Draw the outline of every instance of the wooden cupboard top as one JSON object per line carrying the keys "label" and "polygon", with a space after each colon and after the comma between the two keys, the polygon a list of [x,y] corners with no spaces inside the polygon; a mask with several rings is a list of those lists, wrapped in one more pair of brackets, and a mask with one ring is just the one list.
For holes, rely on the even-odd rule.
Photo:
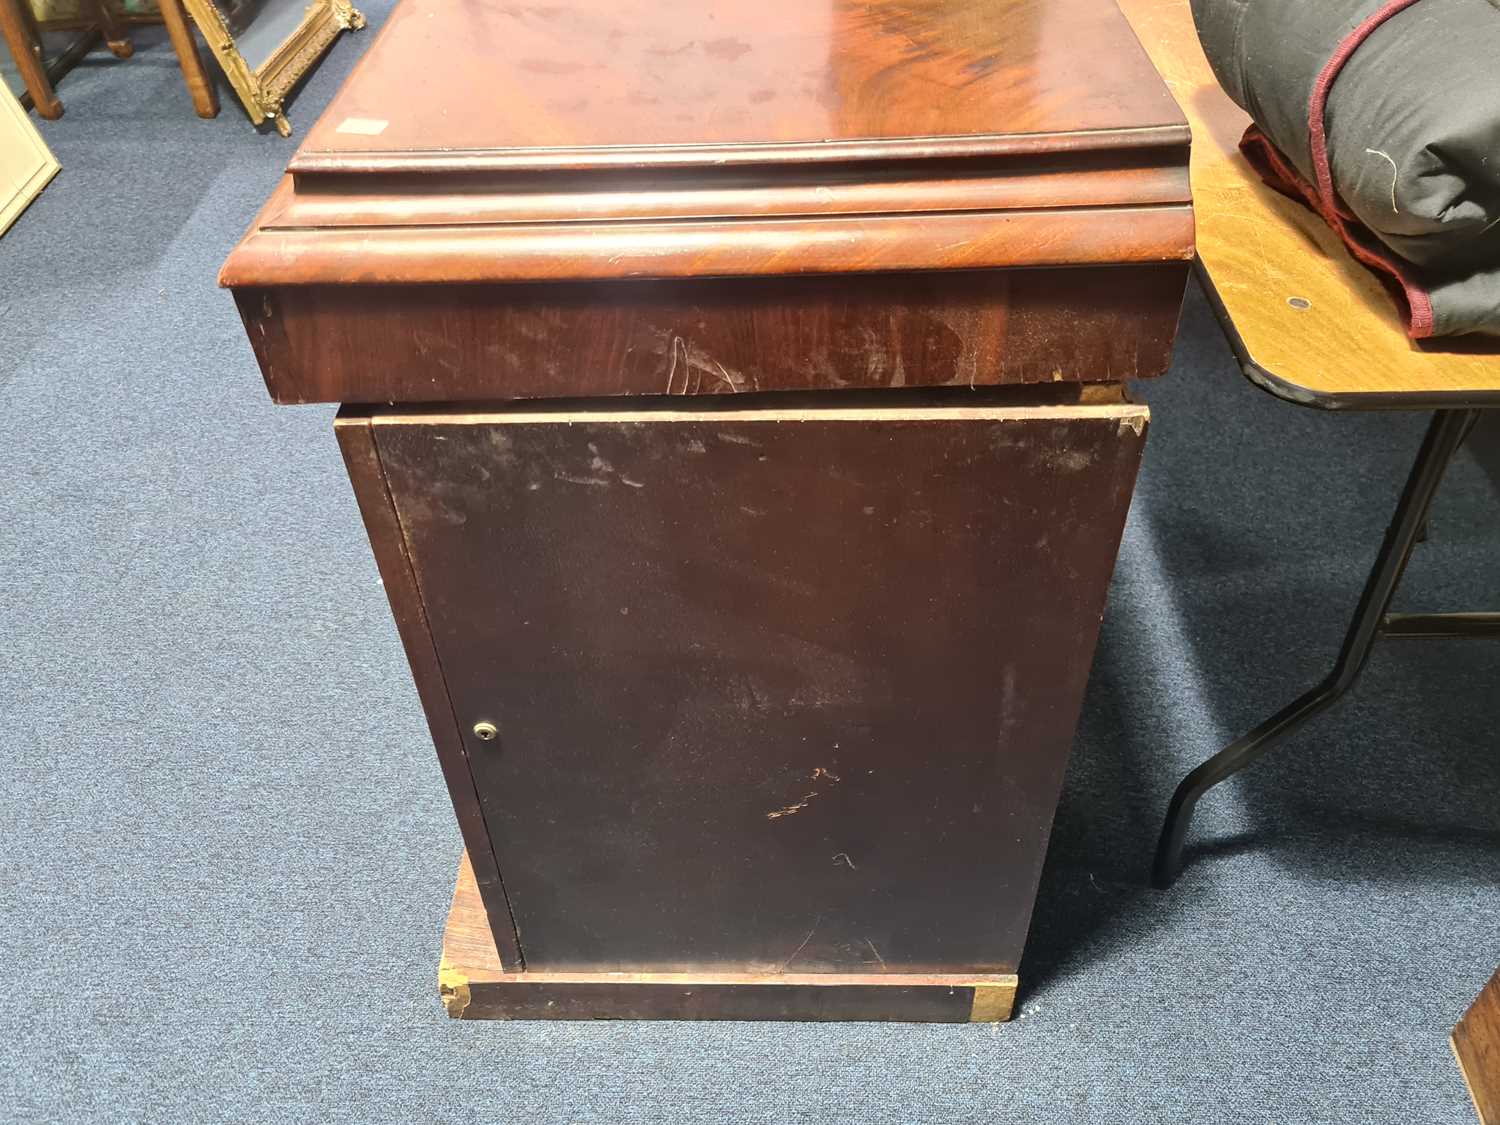
{"label": "wooden cupboard top", "polygon": [[1219,88],[1201,48],[1187,0],[1119,0],[1122,7],[1193,126],[1192,187],[1196,203],[1197,250],[1201,266],[1247,375],[1272,393],[1299,404],[1333,408],[1407,408],[1500,402],[1500,342],[1477,337],[1416,343],[1408,338],[1396,305],[1375,275],[1352,258],[1335,234],[1313,212],[1266,186],[1238,150],[1238,143],[1251,119]]}
{"label": "wooden cupboard top", "polygon": [[550,0],[545,4],[404,0],[291,163],[290,171],[220,276],[231,287],[322,284],[415,284],[712,277],[1182,261],[1192,256],[1186,124],[1112,0]]}
{"label": "wooden cupboard top", "polygon": [[477,0],[405,0],[292,162],[293,172],[689,165],[986,154],[1181,142],[1183,119],[1111,0],[600,0],[488,3]]}

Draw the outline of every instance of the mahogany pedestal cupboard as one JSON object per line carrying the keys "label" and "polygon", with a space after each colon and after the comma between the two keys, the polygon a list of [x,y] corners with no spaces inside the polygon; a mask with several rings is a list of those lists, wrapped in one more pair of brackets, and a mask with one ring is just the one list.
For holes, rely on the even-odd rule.
{"label": "mahogany pedestal cupboard", "polygon": [[405,0],[294,158],[283,181],[223,270],[277,403],[344,402],[336,428],[466,842],[439,978],[450,1013],[459,1016],[1005,1020],[1148,418],[1123,383],[1165,371],[1193,247],[1186,124],[1111,0],[558,0],[543,5]]}

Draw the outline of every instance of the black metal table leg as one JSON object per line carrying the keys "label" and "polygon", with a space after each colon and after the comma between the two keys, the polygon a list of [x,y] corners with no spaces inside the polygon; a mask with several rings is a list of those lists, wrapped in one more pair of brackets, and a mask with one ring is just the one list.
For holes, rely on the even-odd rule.
{"label": "black metal table leg", "polygon": [[1278,740],[1339,699],[1356,680],[1367,661],[1390,602],[1403,573],[1446,468],[1479,413],[1472,409],[1447,409],[1435,413],[1412,468],[1332,672],[1319,685],[1197,767],[1182,780],[1171,799],[1155,858],[1152,883],[1161,888],[1169,887],[1180,873],[1185,839],[1197,803],[1208,790],[1252,763],[1272,748]]}

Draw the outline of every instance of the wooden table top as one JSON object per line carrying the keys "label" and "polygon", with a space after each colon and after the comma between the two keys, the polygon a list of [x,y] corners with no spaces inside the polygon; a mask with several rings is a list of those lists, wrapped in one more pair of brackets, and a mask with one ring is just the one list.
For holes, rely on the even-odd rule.
{"label": "wooden table top", "polygon": [[1249,119],[1219,88],[1198,42],[1187,0],[1117,0],[1188,119],[1193,133],[1191,172],[1199,262],[1247,375],[1266,389],[1293,402],[1327,408],[1415,408],[1500,404],[1500,339],[1473,337],[1417,343],[1408,338],[1395,302],[1374,275],[1350,256],[1334,233],[1310,211],[1266,186],[1237,149]]}
{"label": "wooden table top", "polygon": [[719,164],[983,154],[1172,143],[1184,138],[1181,115],[1110,0],[762,0],[724,4],[697,0],[549,0],[548,4],[482,3],[477,0],[405,0],[303,146],[292,171],[455,167],[558,168]]}

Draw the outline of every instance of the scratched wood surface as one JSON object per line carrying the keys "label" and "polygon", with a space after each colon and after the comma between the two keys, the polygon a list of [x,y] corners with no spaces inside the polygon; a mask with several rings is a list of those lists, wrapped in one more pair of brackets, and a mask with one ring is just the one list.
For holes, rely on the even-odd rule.
{"label": "scratched wood surface", "polygon": [[1414,408],[1425,403],[1500,402],[1500,343],[1476,338],[1418,345],[1407,338],[1394,300],[1370,272],[1351,257],[1334,234],[1311,211],[1268,188],[1238,152],[1238,142],[1250,120],[1219,88],[1197,39],[1188,0],[1118,0],[1193,128],[1191,174],[1197,226],[1197,252],[1216,298],[1238,336],[1242,353],[1260,371],[1246,371],[1282,396],[1304,404],[1356,408]]}
{"label": "scratched wood surface", "polygon": [[339,286],[240,290],[236,295],[271,395],[277,402],[428,402],[627,395],[702,396],[768,391],[1113,382],[1158,376],[1168,368],[1187,271],[1185,262],[1166,265],[1060,270],[963,271],[823,278],[625,283],[616,285],[454,286]]}
{"label": "scratched wood surface", "polygon": [[1472,1097],[1481,1125],[1500,1125],[1500,969],[1492,978],[1454,1030],[1451,1041],[1454,1052]]}
{"label": "scratched wood surface", "polygon": [[764,974],[648,973],[576,974],[511,971],[501,966],[467,854],[463,856],[444,933],[438,990],[449,1016],[464,1019],[639,1019],[972,1022],[1005,1021],[1011,1017],[1017,985],[1015,974],[787,973]]}
{"label": "scratched wood surface", "polygon": [[[964,389],[953,404],[926,407],[525,412],[375,411],[374,435],[505,881],[528,972],[1015,973],[1148,418],[1140,405],[1014,407]],[[486,743],[466,733],[478,722],[495,723],[500,737]]]}

